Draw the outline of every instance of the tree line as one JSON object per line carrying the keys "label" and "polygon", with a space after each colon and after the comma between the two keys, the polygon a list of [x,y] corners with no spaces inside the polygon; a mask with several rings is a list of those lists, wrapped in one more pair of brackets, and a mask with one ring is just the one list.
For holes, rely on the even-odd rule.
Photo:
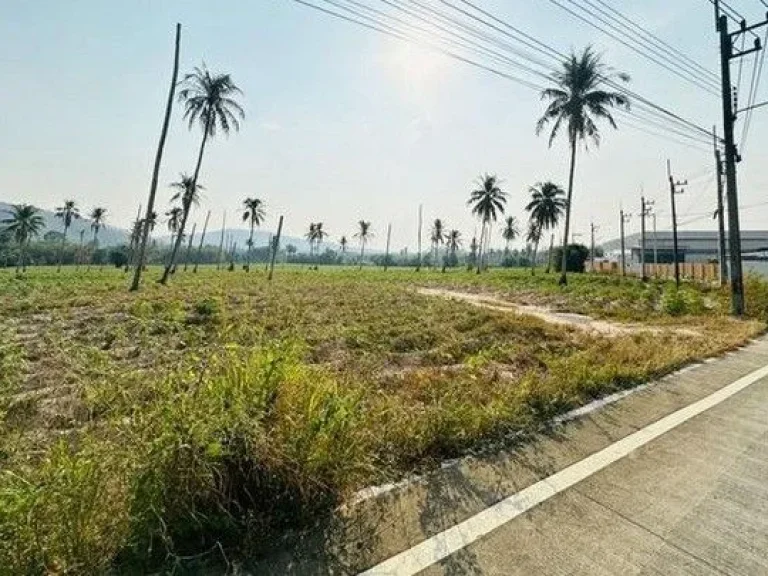
{"label": "tree line", "polygon": [[[510,243],[523,235],[528,247],[528,260],[533,272],[544,233],[553,231],[564,219],[564,228],[558,253],[561,285],[567,283],[570,229],[578,144],[598,146],[601,138],[599,122],[604,121],[616,128],[611,108],[629,108],[629,101],[622,94],[606,90],[604,86],[617,80],[628,81],[629,77],[610,69],[590,46],[580,53],[573,53],[552,76],[552,86],[541,92],[548,105],[534,128],[539,135],[548,127],[550,147],[562,132],[567,138],[570,154],[567,190],[549,180],[529,187],[530,199],[526,207],[528,219],[524,232],[515,216],[506,216],[501,231],[508,256]],[[184,107],[183,117],[191,131],[197,125],[202,133],[192,175],[184,173],[170,186],[175,190],[165,221],[171,237],[171,247],[159,282],[165,284],[177,269],[181,246],[188,233],[187,228],[192,210],[199,205],[202,186],[199,181],[206,144],[217,135],[238,131],[246,113],[238,100],[242,93],[229,74],[212,73],[203,65],[183,77],[177,99]],[[468,259],[479,274],[487,268],[493,227],[504,216],[508,197],[496,175],[482,174],[470,194],[468,205],[480,224],[480,238],[473,235],[468,246]],[[134,267],[133,289],[138,288],[151,236],[158,219],[154,204],[159,169],[177,83],[180,27],[178,27],[172,80],[147,208],[143,216],[140,209],[131,229],[126,254],[126,269]],[[30,243],[42,233],[44,222],[38,210],[29,204],[14,205],[3,220],[1,234],[16,243],[18,255],[17,271],[25,271]],[[458,229],[449,229],[439,217],[431,225],[429,261],[438,266],[442,250],[442,268],[457,266],[457,254],[463,245],[463,235]],[[254,255],[253,232],[266,218],[265,202],[249,195],[244,201],[242,219],[250,226],[243,269],[250,271]],[[56,267],[61,268],[66,250],[68,232],[73,221],[81,217],[76,201],[66,200],[54,213],[63,223]],[[310,246],[310,260],[317,260],[328,233],[322,222],[312,222],[305,236]],[[366,247],[374,235],[371,221],[360,220],[353,236],[359,244],[358,266],[363,267]],[[93,249],[90,264],[97,252],[99,231],[105,222],[107,210],[96,206],[90,213]],[[237,252],[237,245],[224,247],[221,241],[217,253],[217,263],[225,256],[233,270]],[[348,237],[344,235],[338,240],[342,262],[347,262]],[[296,258],[295,246],[284,252],[286,259]],[[279,250],[274,238],[266,252]],[[202,238],[197,252],[198,261],[204,247]],[[423,256],[418,253],[416,266],[421,267]],[[549,254],[553,253],[553,234]],[[187,255],[192,247],[191,235]]]}

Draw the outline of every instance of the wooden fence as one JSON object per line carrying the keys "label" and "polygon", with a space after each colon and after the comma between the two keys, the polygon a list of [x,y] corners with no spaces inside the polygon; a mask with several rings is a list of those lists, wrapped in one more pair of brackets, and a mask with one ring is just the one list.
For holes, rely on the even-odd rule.
{"label": "wooden fence", "polygon": [[[719,282],[719,268],[718,264],[701,262],[693,263],[690,262],[686,263],[679,263],[680,278],[700,282]],[[668,280],[674,279],[674,264],[646,264],[646,274],[651,278],[667,279]],[[620,263],[614,262],[595,262],[594,272],[604,274],[621,274],[621,268]],[[627,266],[627,275],[639,276],[641,272],[639,264],[632,266]],[[588,261],[586,269],[590,270],[590,264]]]}

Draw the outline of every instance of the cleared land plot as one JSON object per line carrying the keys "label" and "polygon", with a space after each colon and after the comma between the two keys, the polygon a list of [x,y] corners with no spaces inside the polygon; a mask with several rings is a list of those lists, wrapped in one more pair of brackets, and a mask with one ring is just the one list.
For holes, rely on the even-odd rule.
{"label": "cleared land plot", "polygon": [[[236,555],[238,547],[258,548],[271,533],[307,520],[362,487],[392,479],[525,429],[603,394],[637,384],[698,359],[733,348],[763,330],[763,322],[729,320],[724,293],[691,288],[676,294],[669,285],[648,285],[618,279],[575,277],[567,291],[556,288],[556,276],[532,276],[526,271],[500,271],[487,274],[327,269],[315,272],[284,267],[271,285],[261,272],[178,274],[167,288],[148,281],[142,293],[128,294],[124,274],[115,270],[72,271],[34,270],[24,279],[0,272],[0,564],[21,571],[57,570],[98,571],[110,563],[142,569],[195,554]],[[419,292],[425,288],[477,294],[511,303],[589,315],[611,325],[629,322],[637,328],[608,334]],[[749,288],[756,316],[768,302],[763,286],[753,280]]]}

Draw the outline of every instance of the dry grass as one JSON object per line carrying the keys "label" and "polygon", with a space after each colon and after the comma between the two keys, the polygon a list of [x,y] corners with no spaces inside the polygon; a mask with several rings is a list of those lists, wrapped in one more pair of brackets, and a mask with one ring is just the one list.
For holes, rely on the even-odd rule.
{"label": "dry grass", "polygon": [[[557,291],[554,277],[530,277],[527,272],[433,273],[283,269],[271,285],[258,273],[220,273],[207,269],[198,274],[179,275],[167,289],[149,283],[140,294],[127,294],[122,273],[107,270],[78,274],[37,269],[24,279],[0,273],[0,417],[0,565],[12,572],[99,572],[109,565],[140,571],[187,556],[254,546],[269,532],[308,518],[368,483],[391,479],[494,438],[531,427],[556,414],[614,390],[632,386],[695,360],[733,348],[763,330],[763,320],[735,321],[724,316],[725,302],[722,292],[691,287],[678,294],[668,286],[577,276],[567,291]],[[439,286],[490,293],[515,301],[542,303],[602,317],[671,327],[695,327],[696,337],[675,330],[619,334],[609,338],[530,318],[420,295],[415,286]],[[761,316],[768,307],[768,291],[761,282],[750,281],[750,308]]]}

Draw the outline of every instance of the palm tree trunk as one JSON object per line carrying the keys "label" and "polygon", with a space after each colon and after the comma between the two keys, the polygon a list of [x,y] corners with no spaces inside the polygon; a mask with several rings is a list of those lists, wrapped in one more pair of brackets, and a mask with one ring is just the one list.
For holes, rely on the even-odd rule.
{"label": "palm tree trunk", "polygon": [[87,270],[90,270],[95,254],[97,243],[97,233],[98,235],[97,229],[94,229],[93,237],[93,241],[94,251],[90,258],[88,263]]}
{"label": "palm tree trunk", "polygon": [[19,254],[17,262],[16,273],[18,274],[21,272],[24,260],[24,241],[23,241],[19,243]]}
{"label": "palm tree trunk", "polygon": [[[171,271],[175,266],[175,261],[191,208],[191,197],[185,207],[177,239],[171,255],[171,260],[159,282],[162,284],[166,284]],[[196,192],[198,179],[205,148],[209,133],[211,123],[213,119],[213,115],[209,110],[209,116],[206,123],[193,178],[191,185],[192,195]]]}
{"label": "palm tree trunk", "polygon": [[562,286],[567,285],[567,272],[568,250],[568,241],[570,230],[570,224],[572,201],[573,185],[576,160],[576,140],[574,136],[571,136],[571,157],[566,212],[563,241],[562,260],[561,276],[558,283]]}
{"label": "palm tree trunk", "polygon": [[181,31],[181,24],[177,23],[176,29],[174,63],[171,82],[167,101],[164,120],[155,160],[146,214],[141,234],[141,239],[138,246],[138,256],[133,280],[130,288],[131,292],[138,290],[145,260],[146,249],[149,235],[149,223],[152,217],[162,158],[172,110],[178,74]]}
{"label": "palm tree trunk", "polygon": [[61,271],[63,255],[64,248],[66,241],[67,232],[69,226],[65,225],[59,251],[59,254],[57,268],[57,272]]}
{"label": "palm tree trunk", "polygon": [[477,274],[480,274],[481,272],[483,253],[484,240],[486,231],[486,224],[485,219],[482,224],[480,241],[478,245],[478,253],[476,256],[477,260],[476,265],[477,263]]}
{"label": "palm tree trunk", "polygon": [[361,248],[359,266],[359,270],[361,270],[363,265],[363,261],[365,245],[365,240],[361,238]]}
{"label": "palm tree trunk", "polygon": [[254,223],[253,218],[251,218],[250,225],[250,232],[248,244],[248,249],[246,259],[246,266],[245,268],[246,272],[250,272],[250,267],[252,255],[253,240],[254,230]]}
{"label": "palm tree trunk", "polygon": [[552,233],[550,241],[550,245],[548,255],[548,261],[546,270],[546,274],[549,274],[551,270],[552,262],[552,255],[554,243],[554,239],[555,235],[553,234]]}
{"label": "palm tree trunk", "polygon": [[533,256],[531,262],[531,275],[535,275],[536,261],[538,250],[540,239],[537,238],[536,243],[535,241],[533,252]]}
{"label": "palm tree trunk", "polygon": [[207,213],[202,232],[201,237],[196,256],[193,271],[193,273],[197,273],[203,247],[203,245],[211,213],[210,209]]}

